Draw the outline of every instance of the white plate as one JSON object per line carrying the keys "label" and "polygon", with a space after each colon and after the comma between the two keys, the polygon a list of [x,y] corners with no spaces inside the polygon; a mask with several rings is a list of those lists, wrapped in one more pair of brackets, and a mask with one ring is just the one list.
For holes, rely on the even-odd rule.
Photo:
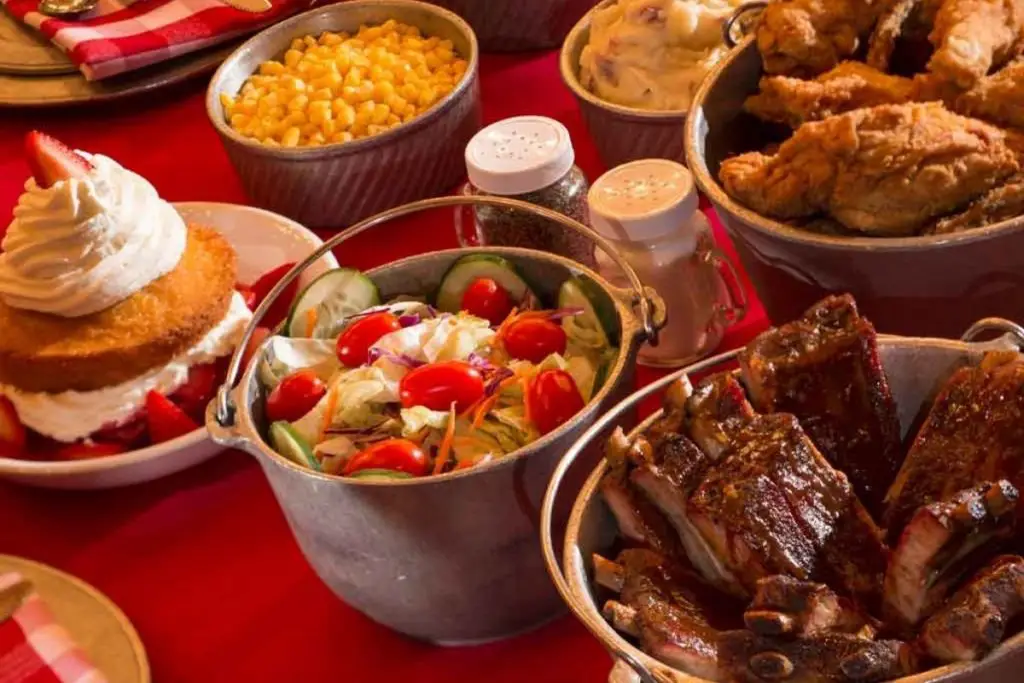
{"label": "white plate", "polygon": [[[209,439],[205,429],[201,429],[168,442],[114,456],[70,462],[39,462],[0,458],[0,478],[35,486],[64,489],[102,489],[134,484],[153,480],[184,470],[208,459],[223,449]],[[210,226],[220,231],[234,247],[238,256],[239,282],[250,283],[264,273],[284,263],[301,261],[323,243],[317,236],[296,222],[268,211],[239,205],[199,202],[173,204],[187,221]],[[329,253],[301,276],[300,287],[325,271],[339,266],[336,259]]]}

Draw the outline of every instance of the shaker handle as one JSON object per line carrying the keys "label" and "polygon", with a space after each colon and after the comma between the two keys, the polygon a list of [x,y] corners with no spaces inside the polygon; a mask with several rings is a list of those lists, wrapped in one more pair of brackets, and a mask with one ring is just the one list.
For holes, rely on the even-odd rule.
{"label": "shaker handle", "polygon": [[961,336],[961,340],[968,343],[976,341],[980,336],[988,332],[994,332],[1001,333],[1001,336],[1009,338],[1019,350],[1024,349],[1024,327],[1018,324],[1002,318],[990,317],[979,320],[969,327]]}
{"label": "shaker handle", "polygon": [[216,398],[215,417],[220,427],[230,427],[234,425],[235,409],[231,394],[239,378],[242,357],[259,323],[277,299],[303,271],[337,246],[366,231],[400,217],[437,208],[482,205],[525,211],[556,222],[590,239],[610,257],[626,276],[636,303],[643,335],[646,341],[656,345],[659,331],[665,321],[657,316],[658,309],[632,267],[603,237],[586,226],[560,213],[529,203],[509,198],[476,196],[448,196],[422,200],[395,207],[365,219],[329,239],[304,260],[298,263],[276,284],[257,308],[231,359],[224,383],[218,390]]}
{"label": "shaker handle", "polygon": [[723,25],[723,40],[726,46],[730,49],[734,48],[750,33],[750,29],[753,22],[767,6],[768,2],[760,0],[745,3],[736,9]]}
{"label": "shaker handle", "polygon": [[737,268],[729,256],[716,245],[712,244],[706,248],[702,255],[703,259],[714,266],[726,287],[729,303],[724,306],[720,305],[719,310],[728,325],[736,324],[744,319],[748,310],[749,302],[746,291],[743,285]]}

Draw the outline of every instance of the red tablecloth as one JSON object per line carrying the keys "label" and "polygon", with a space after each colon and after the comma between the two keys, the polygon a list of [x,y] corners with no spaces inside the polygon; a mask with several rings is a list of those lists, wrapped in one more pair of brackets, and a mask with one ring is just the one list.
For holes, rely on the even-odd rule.
{"label": "red tablecloth", "polygon": [[[125,610],[145,641],[156,681],[167,683],[287,683],[296,682],[409,683],[559,683],[604,681],[611,663],[599,644],[569,616],[534,632],[505,642],[472,648],[442,649],[392,634],[334,598],[303,560],[260,470],[246,455],[232,451],[190,471],[151,484],[113,491],[69,492],[34,490],[0,483],[0,552],[28,557],[76,574],[105,592]],[[20,154],[22,137],[29,128],[44,128],[76,148],[105,153],[151,180],[165,198],[174,201],[203,200],[245,203],[238,181],[204,112],[202,82],[159,96],[103,109],[6,116],[0,122],[0,206],[5,213],[14,205],[29,171]],[[520,114],[542,114],[561,120],[571,130],[581,166],[591,179],[603,172],[572,97],[559,80],[555,53],[484,57],[482,75],[485,118],[489,121]],[[374,231],[342,247],[340,261],[363,268],[414,253],[456,245],[448,225],[409,221],[393,226],[386,236]],[[764,326],[764,312],[756,302],[746,320],[729,333],[724,346],[741,344]],[[641,382],[654,375],[642,371]],[[719,228],[719,241],[729,249]]]}

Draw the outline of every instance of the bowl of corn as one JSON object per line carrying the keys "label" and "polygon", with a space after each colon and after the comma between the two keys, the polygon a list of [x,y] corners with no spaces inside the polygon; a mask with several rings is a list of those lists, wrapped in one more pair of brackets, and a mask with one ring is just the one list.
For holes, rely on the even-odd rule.
{"label": "bowl of corn", "polygon": [[463,149],[481,125],[477,40],[472,30],[461,18],[442,8],[413,0],[352,0],[303,13],[261,32],[238,48],[220,67],[210,82],[206,99],[207,111],[252,203],[314,227],[341,228],[394,206],[439,194],[458,184],[464,174]]}

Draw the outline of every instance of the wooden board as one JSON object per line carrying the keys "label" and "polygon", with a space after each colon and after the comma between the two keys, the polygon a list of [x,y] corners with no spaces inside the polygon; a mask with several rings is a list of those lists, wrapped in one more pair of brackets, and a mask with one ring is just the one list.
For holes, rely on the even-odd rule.
{"label": "wooden board", "polygon": [[35,31],[13,17],[5,10],[0,10],[0,74],[39,75],[71,74],[78,73],[77,68],[63,52]]}

